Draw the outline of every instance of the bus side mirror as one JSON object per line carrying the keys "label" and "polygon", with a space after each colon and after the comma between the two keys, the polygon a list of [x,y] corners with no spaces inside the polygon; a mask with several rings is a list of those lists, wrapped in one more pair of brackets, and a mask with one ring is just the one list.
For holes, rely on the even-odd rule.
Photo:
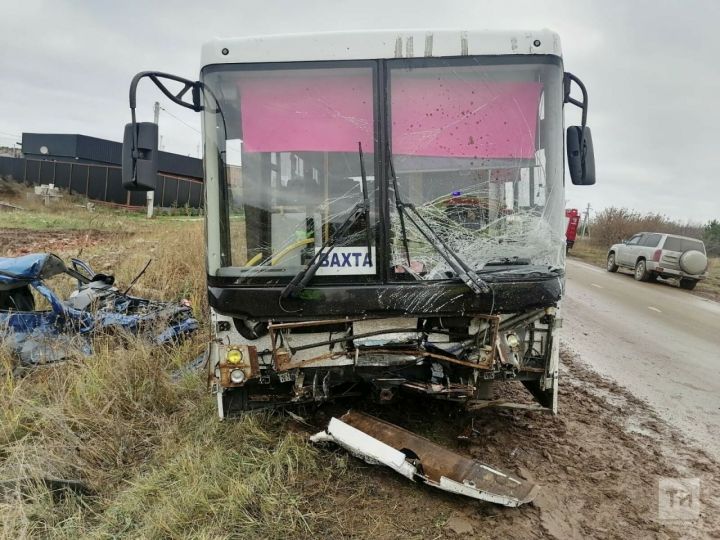
{"label": "bus side mirror", "polygon": [[156,188],[158,168],[158,125],[150,122],[143,122],[139,123],[130,123],[125,126],[122,151],[122,179],[123,187],[129,191],[152,191]]}
{"label": "bus side mirror", "polygon": [[595,175],[595,167],[591,131],[589,127],[573,126],[567,127],[567,140],[566,145],[567,151],[568,165],[572,182],[575,185],[594,185],[596,180]]}

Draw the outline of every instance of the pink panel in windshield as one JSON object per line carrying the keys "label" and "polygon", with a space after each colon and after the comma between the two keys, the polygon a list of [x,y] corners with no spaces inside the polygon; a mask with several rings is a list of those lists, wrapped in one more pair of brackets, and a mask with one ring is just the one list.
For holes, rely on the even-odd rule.
{"label": "pink panel in windshield", "polygon": [[[425,79],[415,77],[395,78],[392,85],[392,141],[394,154],[479,158],[530,158],[534,157],[538,104],[543,85],[532,82],[498,82]],[[341,77],[301,77],[246,79],[239,83],[245,151],[253,152],[307,151],[356,152],[359,140],[367,152],[373,152],[373,97],[371,76],[345,76]]]}
{"label": "pink panel in windshield", "polygon": [[492,82],[480,81],[423,79],[418,77],[398,77],[393,79],[392,90],[392,137],[394,154],[406,155],[478,158],[534,158],[539,100],[543,84],[532,82]]}
{"label": "pink panel in windshield", "polygon": [[363,148],[368,153],[373,152],[373,108],[372,77],[368,76],[322,77],[299,77],[250,79],[240,82],[243,141],[246,151],[255,152],[300,151],[353,152],[358,151],[358,142],[362,142]]}

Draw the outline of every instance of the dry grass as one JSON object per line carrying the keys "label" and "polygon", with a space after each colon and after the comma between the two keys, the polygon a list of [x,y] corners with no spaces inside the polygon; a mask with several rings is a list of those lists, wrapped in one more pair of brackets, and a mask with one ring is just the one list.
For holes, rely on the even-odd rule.
{"label": "dry grass", "polygon": [[[207,391],[205,374],[188,374],[176,383],[169,374],[201,352],[208,337],[206,328],[194,340],[174,350],[151,350],[141,340],[116,337],[96,340],[94,356],[36,370],[22,379],[11,376],[12,358],[0,345],[0,538],[219,538],[354,537],[398,535],[396,522],[403,519],[390,508],[400,500],[416,505],[423,496],[415,487],[394,479],[393,490],[377,489],[377,476],[367,475],[362,465],[345,454],[315,449],[307,441],[307,433],[295,433],[282,415],[252,414],[237,421],[222,422],[216,417],[215,400]],[[99,271],[113,270],[121,286],[131,280],[150,257],[153,261],[134,291],[155,298],[191,298],[200,322],[207,320],[202,221],[192,220],[145,220],[101,209],[99,214],[111,220],[108,227],[80,207],[39,207],[13,215],[12,225],[31,242],[30,224],[52,221],[73,228],[94,219],[91,226],[106,231],[101,242],[91,245],[64,244],[59,254],[64,257],[82,255]],[[449,504],[439,500],[436,509],[417,515],[419,534],[436,536]],[[79,480],[88,493],[53,492],[47,479]],[[10,225],[3,219],[4,233]]]}
{"label": "dry grass", "polygon": [[704,230],[703,226],[698,223],[676,221],[658,213],[647,213],[643,214],[626,208],[610,207],[598,213],[593,219],[591,225],[592,240],[600,247],[609,246],[640,232],[651,231],[682,235],[702,239]]}
{"label": "dry grass", "polygon": [[569,253],[571,257],[577,258],[598,266],[605,266],[607,254],[607,249],[603,247],[599,247],[587,239],[585,239],[578,237]]}
{"label": "dry grass", "polygon": [[[378,472],[368,475],[361,464],[343,453],[319,450],[307,443],[307,432],[296,432],[281,414],[257,413],[226,423],[217,419],[214,399],[206,390],[204,374],[188,373],[177,383],[169,375],[171,369],[195,355],[198,345],[190,344],[173,351],[149,351],[140,341],[122,344],[110,339],[96,344],[96,354],[88,359],[39,370],[20,380],[5,376],[0,388],[0,480],[6,487],[0,490],[0,538],[327,538],[376,536],[398,535],[395,523],[407,519],[391,510],[400,500],[409,505],[427,504],[418,488],[391,476],[395,489],[378,488]],[[433,509],[416,518],[416,538],[438,531],[449,512],[448,502],[440,499]],[[88,493],[52,492],[45,479],[69,479],[81,482]]]}
{"label": "dry grass", "polygon": [[700,293],[703,293],[707,296],[720,301],[720,257],[715,257],[710,259],[708,273],[709,271],[709,277],[698,285],[695,290]]}
{"label": "dry grass", "polygon": [[[15,497],[8,493],[0,504],[3,537],[12,538],[30,536],[67,538],[131,536],[137,538],[215,537],[231,533],[243,537],[282,537],[309,531],[310,502],[301,493],[301,479],[317,473],[319,462],[315,451],[299,436],[284,430],[282,419],[264,415],[248,416],[237,422],[221,422],[214,418],[214,402],[205,391],[202,375],[187,375],[179,384],[171,381],[167,370],[195,353],[192,344],[173,352],[150,352],[139,342],[119,352],[117,345],[105,341],[90,360],[41,370],[22,380],[4,379],[2,391],[5,398],[0,406],[0,479],[22,479]],[[80,480],[88,489],[88,495],[67,494],[60,498],[41,482],[47,478]]]}
{"label": "dry grass", "polygon": [[[140,340],[109,338],[96,340],[94,356],[39,370],[20,380],[9,375],[12,361],[7,351],[0,352],[3,367],[0,409],[0,478],[7,488],[0,495],[1,535],[7,538],[32,537],[212,537],[230,534],[247,537],[282,537],[310,532],[308,502],[299,489],[299,478],[317,474],[317,452],[300,437],[286,431],[280,418],[256,415],[225,424],[216,419],[214,399],[207,392],[203,374],[186,375],[178,384],[172,381],[168,373],[200,354],[207,334],[204,330],[194,341],[174,350],[152,350]],[[121,286],[128,283],[149,260],[153,261],[134,291],[156,298],[190,298],[201,321],[207,312],[202,222],[162,219],[149,222],[101,208],[93,215],[67,201],[47,208],[36,204],[26,212],[15,212],[3,227],[23,227],[51,222],[71,229],[79,225],[107,231],[105,241],[84,250],[82,254],[98,272],[112,270]],[[78,479],[90,494],[57,496],[44,484],[44,479]],[[79,255],[80,247],[65,245],[61,256]],[[69,292],[72,282],[58,279],[59,292]]]}

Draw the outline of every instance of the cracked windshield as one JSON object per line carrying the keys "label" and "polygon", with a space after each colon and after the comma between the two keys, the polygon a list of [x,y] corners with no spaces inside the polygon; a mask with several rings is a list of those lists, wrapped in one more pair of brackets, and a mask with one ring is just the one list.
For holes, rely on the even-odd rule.
{"label": "cracked windshield", "polygon": [[[222,228],[222,258],[225,271],[243,278],[275,279],[292,277],[323,249],[315,279],[368,280],[378,277],[380,264],[386,264],[394,279],[448,279],[455,275],[437,245],[443,244],[475,270],[520,272],[529,265],[547,270],[562,264],[564,253],[564,209],[560,136],[562,99],[560,66],[542,63],[493,65],[472,58],[457,60],[398,60],[388,62],[388,112],[379,121],[376,103],[385,103],[374,92],[376,76],[372,65],[274,69],[211,68],[204,76],[206,87],[217,99],[218,108],[205,112],[209,156],[215,150],[218,173],[225,187],[221,207],[227,211]],[[375,159],[378,124],[384,128],[392,155],[383,172]],[[380,238],[388,238],[386,247],[378,244]],[[375,180],[387,173],[386,184]],[[383,227],[389,227],[389,235],[379,234]],[[396,182],[400,196],[393,196]]]}
{"label": "cracked windshield", "polygon": [[[227,129],[226,141],[218,137],[220,163],[225,162],[226,205],[229,210],[224,241],[223,265],[235,268],[245,277],[293,276],[327,243],[331,246],[315,276],[367,276],[376,274],[375,250],[376,197],[373,86],[372,67],[350,68],[333,67],[318,69],[282,69],[210,73],[204,81],[218,97],[220,114],[208,113],[220,134]],[[367,197],[369,211],[362,206]]]}
{"label": "cracked windshield", "polygon": [[479,271],[488,264],[535,265],[550,267],[561,265],[564,255],[562,160],[561,149],[556,141],[560,140],[562,99],[560,87],[561,71],[557,66],[543,64],[481,65],[472,60],[432,61],[396,61],[390,71],[390,123],[394,169],[396,173],[400,203],[415,205],[418,215],[408,220],[395,204],[391,204],[391,262],[397,277],[404,273],[427,279],[438,279],[453,276],[446,261],[428,240],[422,229],[430,229],[471,268]]}

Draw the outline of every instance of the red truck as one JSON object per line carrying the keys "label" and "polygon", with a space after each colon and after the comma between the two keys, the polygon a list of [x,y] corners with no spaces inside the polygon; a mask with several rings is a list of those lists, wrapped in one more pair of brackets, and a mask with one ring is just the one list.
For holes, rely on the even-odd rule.
{"label": "red truck", "polygon": [[566,227],[566,244],[568,252],[573,246],[576,238],[578,226],[580,221],[580,212],[576,209],[565,209]]}

